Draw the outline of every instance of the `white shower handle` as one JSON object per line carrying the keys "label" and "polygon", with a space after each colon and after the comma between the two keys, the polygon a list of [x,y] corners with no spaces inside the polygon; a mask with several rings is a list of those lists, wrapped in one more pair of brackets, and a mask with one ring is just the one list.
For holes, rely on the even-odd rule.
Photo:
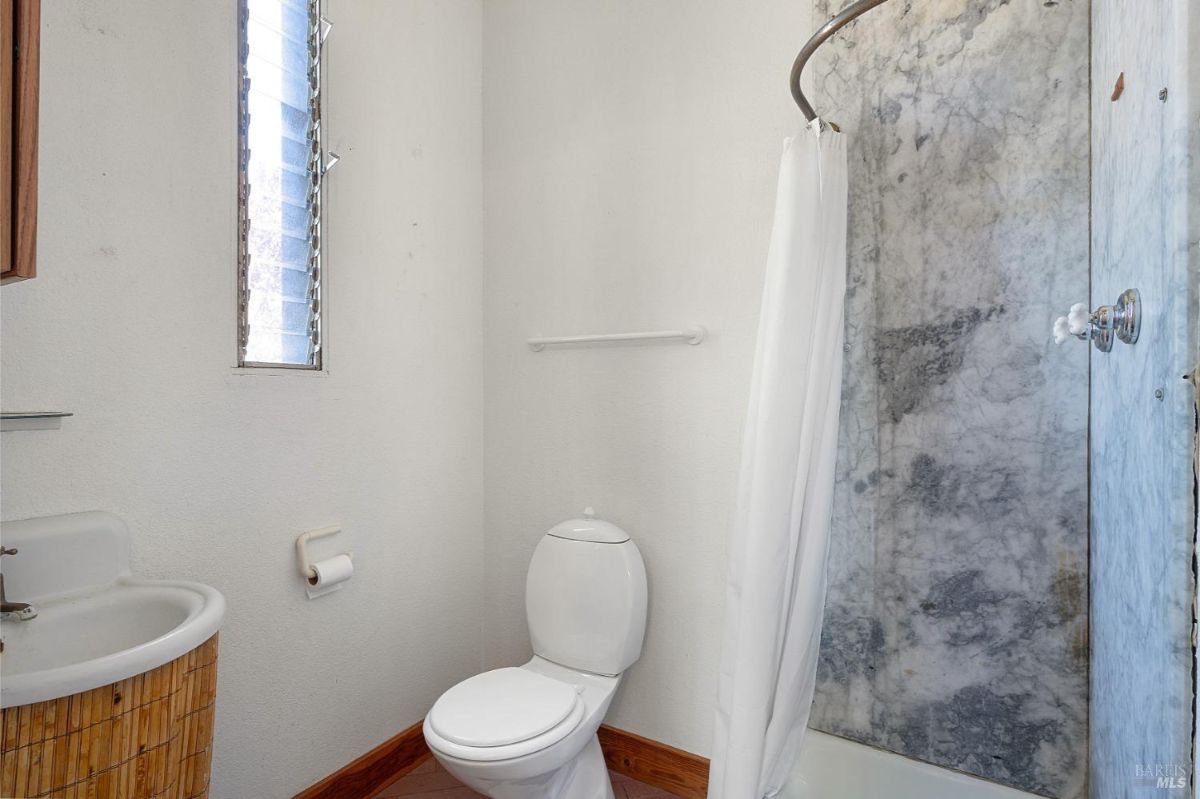
{"label": "white shower handle", "polygon": [[1091,315],[1087,304],[1083,303],[1077,303],[1071,306],[1067,319],[1068,321],[1069,332],[1073,335],[1080,336],[1084,335],[1088,332]]}
{"label": "white shower handle", "polygon": [[1068,318],[1065,316],[1060,316],[1055,321],[1053,327],[1053,332],[1055,343],[1060,345],[1064,343],[1072,337],[1069,327]]}

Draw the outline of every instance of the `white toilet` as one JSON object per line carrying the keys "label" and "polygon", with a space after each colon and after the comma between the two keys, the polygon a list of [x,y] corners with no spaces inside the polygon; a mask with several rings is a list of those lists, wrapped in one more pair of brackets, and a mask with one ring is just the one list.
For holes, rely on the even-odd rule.
{"label": "white toilet", "polygon": [[588,508],[583,518],[567,520],[550,529],[535,548],[526,579],[526,614],[535,656],[523,666],[497,669],[471,677],[446,691],[436,702],[424,721],[424,736],[432,752],[449,772],[469,787],[494,799],[612,799],[613,792],[596,734],[626,669],[640,657],[646,621],[647,583],[641,553],[623,530],[597,518]]}

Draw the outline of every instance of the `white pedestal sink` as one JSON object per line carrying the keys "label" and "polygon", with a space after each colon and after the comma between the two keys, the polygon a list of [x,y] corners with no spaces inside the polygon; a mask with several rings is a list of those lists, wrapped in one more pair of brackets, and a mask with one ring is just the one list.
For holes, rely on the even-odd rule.
{"label": "white pedestal sink", "polygon": [[0,538],[5,548],[17,548],[18,554],[3,557],[2,565],[7,601],[33,603],[38,617],[25,621],[0,620],[0,636],[5,644],[0,659],[0,707],[5,708],[59,698],[109,684],[157,668],[194,649],[217,632],[225,614],[225,600],[217,590],[199,583],[134,579],[129,572],[129,533],[122,519],[108,513],[91,512],[2,523]]}

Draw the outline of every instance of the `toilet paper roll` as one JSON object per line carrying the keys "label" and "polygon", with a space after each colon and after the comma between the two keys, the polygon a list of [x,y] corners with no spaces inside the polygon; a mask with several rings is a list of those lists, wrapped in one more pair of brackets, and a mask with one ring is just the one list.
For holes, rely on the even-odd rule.
{"label": "toilet paper roll", "polygon": [[341,554],[327,559],[313,562],[311,566],[316,573],[315,577],[308,578],[306,588],[307,596],[312,599],[342,588],[343,584],[352,577],[354,570],[353,562],[349,554]]}

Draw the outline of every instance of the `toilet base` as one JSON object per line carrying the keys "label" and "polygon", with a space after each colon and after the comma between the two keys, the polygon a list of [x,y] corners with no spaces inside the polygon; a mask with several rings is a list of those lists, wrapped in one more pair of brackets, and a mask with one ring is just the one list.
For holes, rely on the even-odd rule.
{"label": "toilet base", "polygon": [[456,759],[435,754],[447,771],[467,786],[493,799],[614,799],[614,793],[597,736],[593,735],[590,741],[579,754],[562,766],[549,773],[528,778],[507,780],[487,777],[485,769],[474,768]]}

